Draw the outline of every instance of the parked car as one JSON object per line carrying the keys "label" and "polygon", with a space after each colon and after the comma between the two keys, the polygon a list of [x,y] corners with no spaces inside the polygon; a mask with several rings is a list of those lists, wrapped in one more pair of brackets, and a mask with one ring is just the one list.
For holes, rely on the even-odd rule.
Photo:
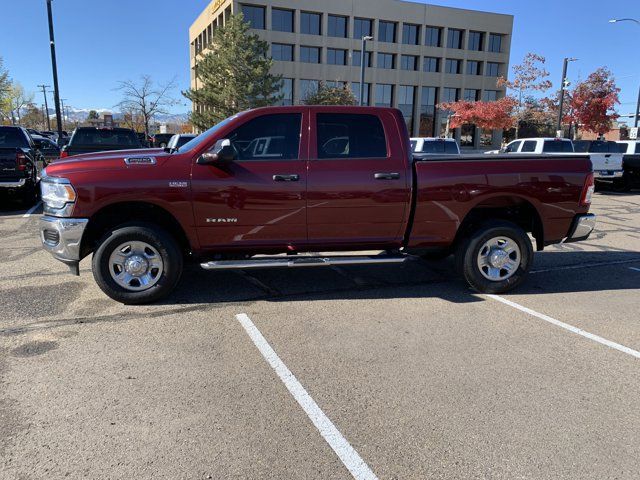
{"label": "parked car", "polygon": [[74,131],[68,144],[63,147],[60,158],[64,158],[75,155],[94,152],[99,152],[115,150],[138,149],[142,148],[136,132],[130,129],[122,128],[80,127]]}
{"label": "parked car", "polygon": [[412,150],[415,154],[438,155],[446,154],[449,155],[456,155],[460,154],[460,149],[455,139],[451,138],[436,138],[426,137],[422,138],[419,137],[415,138],[411,138],[410,141]]}
{"label": "parked car", "polygon": [[54,141],[49,138],[43,136],[37,135],[30,135],[36,147],[40,152],[44,158],[44,166],[60,158],[61,149]]}
{"label": "parked car", "polygon": [[624,191],[629,191],[631,188],[640,186],[640,140],[628,140],[624,141],[616,141],[619,151],[623,156],[623,165],[624,173],[622,178],[614,183],[617,190]]}
{"label": "parked car", "polygon": [[151,140],[143,131],[142,133],[138,132],[137,136],[142,148],[150,148],[151,146]]}
{"label": "parked car", "polygon": [[45,160],[27,131],[23,127],[9,126],[0,126],[0,191],[19,196],[24,203],[28,205],[34,203],[37,198],[37,185],[40,172],[44,165]]}
{"label": "parked car", "polygon": [[[243,112],[216,125],[176,152],[143,150],[79,156],[75,161],[51,164],[41,185],[45,211],[41,224],[42,246],[78,274],[79,260],[93,252],[92,269],[98,285],[110,297],[126,304],[148,303],[163,298],[173,290],[180,277],[184,261],[194,259],[206,270],[313,266],[376,263],[400,263],[436,249],[455,251],[458,269],[473,288],[486,293],[506,292],[521,284],[531,266],[533,253],[530,232],[539,251],[549,244],[585,240],[594,228],[595,216],[588,213],[594,186],[591,164],[586,156],[562,155],[516,159],[511,156],[444,156],[414,161],[402,112],[388,108],[332,106],[267,107]],[[377,256],[301,256],[306,252],[369,251],[374,249],[388,252]],[[251,147],[257,139],[282,138],[269,152]],[[254,257],[288,252],[282,257]]]}
{"label": "parked car", "polygon": [[603,149],[599,143],[607,143],[594,141],[579,141],[573,142],[569,139],[559,138],[524,138],[510,142],[505,148],[501,149],[501,153],[514,154],[525,154],[572,155],[578,156],[588,154],[593,166],[596,183],[612,185],[615,180],[623,176],[622,155],[617,152],[617,147]]}
{"label": "parked car", "polygon": [[166,148],[172,150],[176,150],[178,149],[193,139],[198,135],[194,134],[176,134],[172,136],[167,145]]}
{"label": "parked car", "polygon": [[152,138],[152,142],[151,146],[155,148],[165,148],[170,140],[174,134],[156,134],[151,137]]}

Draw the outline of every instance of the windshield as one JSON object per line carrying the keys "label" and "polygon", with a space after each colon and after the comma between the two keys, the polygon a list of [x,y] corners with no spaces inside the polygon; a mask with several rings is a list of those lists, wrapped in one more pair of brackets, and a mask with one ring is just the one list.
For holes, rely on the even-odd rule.
{"label": "windshield", "polygon": [[222,121],[196,137],[178,149],[183,152],[197,148],[203,143],[205,142],[220,129],[226,125],[232,120],[236,118],[243,113],[239,113]]}
{"label": "windshield", "polygon": [[140,148],[140,143],[136,134],[132,131],[125,130],[97,129],[80,129],[75,132],[71,143],[75,146],[96,146],[105,145],[112,146],[133,147]]}

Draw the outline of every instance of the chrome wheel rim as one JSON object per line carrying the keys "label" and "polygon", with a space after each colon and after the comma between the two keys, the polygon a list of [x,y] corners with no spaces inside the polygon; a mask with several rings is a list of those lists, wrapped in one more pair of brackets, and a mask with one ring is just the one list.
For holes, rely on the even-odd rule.
{"label": "chrome wheel rim", "polygon": [[129,241],[118,246],[111,254],[109,260],[109,269],[112,279],[121,287],[130,291],[144,291],[154,286],[160,279],[164,270],[164,266],[162,258],[157,249],[145,242],[139,241]]}
{"label": "chrome wheel rim", "polygon": [[507,280],[514,275],[520,266],[521,258],[521,252],[519,246],[513,239],[501,236],[492,238],[483,244],[478,253],[477,262],[478,267],[482,275],[487,279],[495,282]]}

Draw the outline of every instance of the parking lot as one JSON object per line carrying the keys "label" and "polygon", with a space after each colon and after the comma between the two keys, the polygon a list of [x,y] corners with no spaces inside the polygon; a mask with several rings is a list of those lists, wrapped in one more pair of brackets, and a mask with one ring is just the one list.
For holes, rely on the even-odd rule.
{"label": "parking lot", "polygon": [[499,298],[473,293],[452,272],[452,260],[429,263],[418,260],[399,266],[380,266],[225,272],[186,271],[178,291],[163,304],[128,308],[106,298],[92,280],[89,258],[82,261],[80,278],[68,275],[65,267],[41,250],[37,232],[39,213],[5,207],[1,213],[0,288],[0,478],[351,478],[594,478],[639,478],[640,462],[640,194],[596,194],[592,210],[600,216],[596,233],[586,242],[551,247],[536,256],[534,270],[523,287]]}

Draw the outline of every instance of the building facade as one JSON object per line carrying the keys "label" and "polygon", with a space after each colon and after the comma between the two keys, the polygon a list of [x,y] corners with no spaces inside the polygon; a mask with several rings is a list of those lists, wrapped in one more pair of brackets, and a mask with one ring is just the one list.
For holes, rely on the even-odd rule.
{"label": "building facade", "polygon": [[[505,95],[504,88],[496,87],[497,78],[508,73],[513,22],[513,16],[394,0],[270,0],[213,0],[190,28],[191,88],[198,89],[195,73],[199,56],[206,52],[214,29],[222,25],[230,15],[242,12],[255,33],[270,44],[270,53],[275,62],[271,73],[283,75],[283,104],[298,104],[322,81],[329,85],[348,85],[359,99],[362,39],[365,35],[374,38],[366,44],[365,62],[366,68],[364,96],[366,105],[398,107],[404,114],[410,133],[415,136],[443,136],[447,130],[449,112],[441,111],[436,107],[440,103],[461,100],[497,100]],[[501,142],[501,132],[482,131],[472,126],[466,126],[454,132],[462,147],[474,148],[495,147]]]}

